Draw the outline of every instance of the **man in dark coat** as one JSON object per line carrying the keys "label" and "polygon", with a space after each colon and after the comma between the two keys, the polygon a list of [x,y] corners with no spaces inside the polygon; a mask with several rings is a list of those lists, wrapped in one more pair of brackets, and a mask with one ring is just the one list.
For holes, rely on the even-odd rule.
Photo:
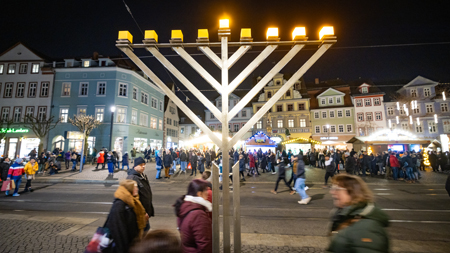
{"label": "man in dark coat", "polygon": [[370,167],[371,162],[370,157],[371,156],[367,155],[367,153],[365,150],[363,153],[362,170],[362,176],[364,177],[366,176],[366,172],[369,167],[370,169]]}
{"label": "man in dark coat", "polygon": [[350,155],[350,153],[346,152],[345,155],[346,159],[345,164],[345,169],[348,174],[354,174],[355,166],[356,168],[356,163],[355,158]]}
{"label": "man in dark coat", "polygon": [[168,150],[168,152],[163,158],[163,165],[165,169],[165,178],[169,178],[170,180],[170,173],[169,171],[170,169],[173,165],[173,161],[174,161],[170,150]]}
{"label": "man in dark coat", "polygon": [[429,158],[430,164],[433,170],[433,172],[437,172],[438,170],[438,165],[439,167],[438,160],[436,153],[433,150],[431,153],[430,151]]}
{"label": "man in dark coat", "polygon": [[196,156],[195,152],[193,152],[191,158],[190,162],[191,164],[192,170],[190,176],[194,176],[193,175],[195,171],[195,176],[197,172],[197,154]]}
{"label": "man in dark coat", "polygon": [[[154,217],[154,208],[152,202],[152,193],[148,178],[144,173],[145,167],[145,160],[141,157],[137,157],[134,162],[134,168],[128,171],[127,179],[130,179],[136,181],[138,186],[139,192],[139,199],[141,203],[146,211],[149,217]],[[149,231],[150,227],[149,221],[144,231]]]}

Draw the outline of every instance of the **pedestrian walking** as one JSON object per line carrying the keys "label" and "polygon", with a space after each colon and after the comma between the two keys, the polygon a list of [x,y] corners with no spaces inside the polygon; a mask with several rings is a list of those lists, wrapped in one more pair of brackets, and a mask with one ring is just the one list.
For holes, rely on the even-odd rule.
{"label": "pedestrian walking", "polygon": [[128,152],[124,152],[126,153],[122,156],[122,169],[123,171],[125,166],[126,166],[128,171],[129,169],[130,171],[129,164],[129,159]]}
{"label": "pedestrian walking", "polygon": [[239,173],[241,177],[242,175],[242,181],[246,181],[244,174],[245,168],[245,159],[243,155],[241,154],[239,157]]}
{"label": "pedestrian walking", "polygon": [[[8,171],[7,180],[13,180],[15,185],[15,188],[12,196],[17,197],[21,195],[18,192],[22,179],[22,177],[24,173],[24,168],[23,163],[22,165],[23,159],[21,158],[17,158],[11,166],[10,166]],[[9,191],[4,192],[7,196],[9,195]]]}
{"label": "pedestrian walking", "polygon": [[295,188],[296,192],[300,194],[301,200],[297,203],[304,205],[302,204],[307,204],[311,201],[311,197],[309,197],[306,193],[306,187],[305,183],[306,179],[305,170],[305,165],[303,161],[303,158],[301,153],[300,152],[298,156],[294,158],[297,162],[297,177],[294,188]]}
{"label": "pedestrian walking", "polygon": [[[147,177],[144,173],[145,169],[145,160],[140,157],[135,159],[134,164],[134,168],[129,171],[128,172],[127,180],[128,178],[137,182],[139,193],[139,199],[145,209],[146,213],[147,213],[148,217],[154,217],[154,208],[152,202],[152,192],[151,187],[149,181]],[[148,221],[144,231],[148,231],[150,229],[150,225]]]}
{"label": "pedestrian walking", "polygon": [[163,165],[162,160],[160,155],[162,154],[158,152],[155,156],[156,168],[157,172],[156,170],[156,179],[161,179],[161,172]]}
{"label": "pedestrian walking", "polygon": [[355,172],[356,163],[355,159],[349,152],[345,152],[345,160],[344,167],[347,174],[354,174]]}
{"label": "pedestrian walking", "polygon": [[130,249],[130,253],[182,253],[182,248],[181,243],[178,236],[174,233],[168,230],[154,230],[147,233],[144,238]]}
{"label": "pedestrian walking", "polygon": [[171,154],[170,150],[167,150],[167,151],[163,158],[163,163],[165,170],[165,178],[171,179],[170,178],[170,169],[172,165],[173,167],[173,158]]}
{"label": "pedestrian walking", "polygon": [[36,158],[31,158],[29,162],[25,165],[24,170],[26,176],[26,180],[27,180],[25,188],[25,192],[29,192],[28,191],[32,192],[35,190],[31,189],[31,182],[34,178],[35,174],[38,170],[38,163],[36,162]]}
{"label": "pedestrian walking", "polygon": [[334,177],[332,186],[330,192],[333,198],[333,203],[336,208],[331,218],[332,224],[330,233],[331,241],[327,249],[328,252],[389,252],[389,241],[387,233],[385,229],[389,224],[389,218],[382,210],[375,206],[373,200],[372,193],[365,182],[357,176],[345,174],[341,174]]}
{"label": "pedestrian walking", "polygon": [[178,218],[177,221],[178,228],[180,232],[183,251],[185,253],[192,253],[203,252],[208,253],[212,252],[212,234],[211,232],[212,228],[211,219],[208,213],[212,211],[212,204],[208,200],[207,201],[210,187],[208,182],[200,179],[194,179],[189,185],[187,194],[180,197],[174,205],[176,214]]}
{"label": "pedestrian walking", "polygon": [[[46,165],[47,159],[47,158],[44,152],[41,152],[41,153],[38,159],[38,173],[43,173]],[[67,168],[69,167],[70,163],[70,152],[66,152],[66,157],[68,153],[69,157],[69,165],[68,163]]]}
{"label": "pedestrian walking", "polygon": [[292,190],[292,189],[288,182],[286,180],[286,167],[287,165],[285,161],[280,159],[277,160],[278,170],[278,177],[276,182],[275,189],[271,191],[273,194],[277,194],[277,192],[278,186],[280,181],[283,180],[285,184],[289,189],[290,190],[290,194],[292,195],[296,192]]}
{"label": "pedestrian walking", "polygon": [[11,165],[11,163],[10,158],[7,157],[1,161],[0,166],[0,177],[2,181],[6,181],[8,176],[9,169]]}
{"label": "pedestrian walking", "polygon": [[188,163],[188,155],[187,155],[185,150],[183,149],[181,149],[180,154],[180,168],[181,172],[187,173],[186,172],[186,171]]}
{"label": "pedestrian walking", "polygon": [[133,149],[131,151],[132,162],[135,160],[136,156],[136,152],[137,152],[135,147],[133,147]]}
{"label": "pedestrian walking", "polygon": [[333,177],[335,173],[335,167],[336,169],[335,163],[331,157],[327,155],[325,157],[325,182],[323,188],[328,188],[328,185],[327,185],[329,177],[333,178]]}
{"label": "pedestrian walking", "polygon": [[71,153],[70,150],[67,152],[65,152],[64,157],[64,159],[66,170],[68,170],[70,166],[71,157]]}
{"label": "pedestrian walking", "polygon": [[71,161],[73,165],[72,166],[72,171],[75,171],[76,169],[78,155],[77,154],[75,151],[72,151],[71,156]]}
{"label": "pedestrian walking", "polygon": [[102,166],[102,169],[104,169],[104,167],[105,153],[103,150],[99,150],[101,151],[97,154],[97,164],[96,169],[98,169],[98,167],[101,163]]}
{"label": "pedestrian walking", "polygon": [[114,156],[112,152],[110,151],[109,151],[106,158],[106,162],[108,166],[108,170],[109,174],[107,175],[112,176],[113,176],[114,172],[115,157]]}
{"label": "pedestrian walking", "polygon": [[142,237],[144,229],[147,223],[148,217],[143,206],[139,200],[138,192],[139,194],[138,184],[133,180],[128,179],[120,182],[119,186],[114,194],[114,201],[107,219],[104,226],[109,229],[112,242],[108,252],[115,253],[119,253],[128,252],[134,240]]}

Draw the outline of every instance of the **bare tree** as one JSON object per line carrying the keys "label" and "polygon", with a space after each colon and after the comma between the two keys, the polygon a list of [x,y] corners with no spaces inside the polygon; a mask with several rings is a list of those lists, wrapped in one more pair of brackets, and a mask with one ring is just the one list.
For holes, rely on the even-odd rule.
{"label": "bare tree", "polygon": [[85,133],[85,137],[84,142],[85,143],[84,148],[84,155],[87,155],[88,143],[87,141],[90,134],[92,130],[98,127],[98,126],[102,123],[93,117],[95,116],[89,115],[74,115],[73,118],[69,118],[68,120],[70,123],[78,128],[80,132]]}
{"label": "bare tree", "polygon": [[8,130],[12,124],[13,122],[13,120],[4,119],[0,118],[0,141],[4,139],[6,135]]}
{"label": "bare tree", "polygon": [[23,125],[26,127],[30,128],[34,133],[40,140],[39,146],[38,149],[38,154],[39,154],[44,151],[44,147],[43,147],[45,139],[48,134],[50,130],[54,129],[60,122],[60,121],[59,117],[54,123],[54,116],[52,116],[47,119],[46,114],[42,115],[27,115],[24,117],[24,121]]}

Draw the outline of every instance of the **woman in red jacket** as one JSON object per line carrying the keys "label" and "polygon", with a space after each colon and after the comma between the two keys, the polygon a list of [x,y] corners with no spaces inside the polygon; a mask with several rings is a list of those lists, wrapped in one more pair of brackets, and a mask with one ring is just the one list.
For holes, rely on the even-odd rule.
{"label": "woman in red jacket", "polygon": [[392,152],[390,153],[389,162],[391,169],[392,167],[393,179],[396,180],[398,179],[398,176],[399,170],[401,166],[396,156],[396,154],[395,152]]}
{"label": "woman in red jacket", "polygon": [[102,164],[103,168],[102,166],[102,170],[104,167],[104,158],[105,158],[104,156],[105,154],[103,150],[101,150],[98,154],[97,160],[97,164],[96,169],[98,169],[99,164]]}
{"label": "woman in red jacket", "polygon": [[252,153],[250,151],[249,156],[249,171],[248,176],[250,173],[254,175],[256,171],[255,160],[255,159]]}
{"label": "woman in red jacket", "polygon": [[188,185],[188,193],[179,198],[175,204],[175,212],[178,218],[177,223],[180,232],[183,250],[184,253],[192,253],[203,252],[207,253],[212,252],[212,235],[211,233],[212,229],[211,220],[208,212],[212,212],[212,204],[207,200],[208,198],[209,183],[207,181],[199,179],[195,179]]}

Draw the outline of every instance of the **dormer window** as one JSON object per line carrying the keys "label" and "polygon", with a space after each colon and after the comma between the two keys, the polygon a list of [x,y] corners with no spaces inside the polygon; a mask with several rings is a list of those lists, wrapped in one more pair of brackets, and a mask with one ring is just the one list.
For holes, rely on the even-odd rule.
{"label": "dormer window", "polygon": [[290,97],[291,95],[291,93],[289,89],[286,93],[286,97]]}
{"label": "dormer window", "polygon": [[411,89],[411,97],[417,97],[417,90],[415,89]]}
{"label": "dormer window", "polygon": [[102,66],[106,66],[106,61],[104,60],[99,60],[99,66],[102,67]]}
{"label": "dormer window", "polygon": [[339,104],[341,104],[341,97],[337,97],[336,99],[336,103]]}
{"label": "dormer window", "polygon": [[90,65],[90,61],[89,60],[85,60],[84,62],[83,60],[83,67],[89,67]]}
{"label": "dormer window", "polygon": [[362,87],[361,92],[362,93],[368,93],[368,87]]}

